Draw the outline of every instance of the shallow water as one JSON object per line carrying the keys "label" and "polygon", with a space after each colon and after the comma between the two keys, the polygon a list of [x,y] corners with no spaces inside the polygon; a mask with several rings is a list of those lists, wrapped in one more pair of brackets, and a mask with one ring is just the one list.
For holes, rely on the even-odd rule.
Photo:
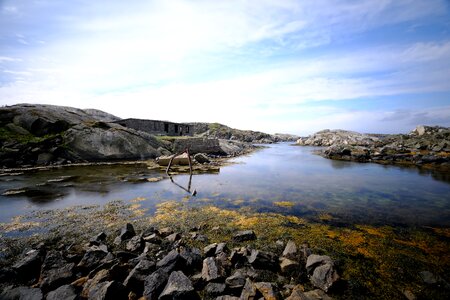
{"label": "shallow water", "polygon": [[193,175],[191,183],[191,191],[196,190],[198,195],[192,196],[187,192],[189,175],[174,175],[172,181],[167,178],[158,182],[146,182],[146,178],[160,177],[165,174],[147,168],[146,164],[78,167],[67,167],[43,171],[31,171],[12,176],[0,176],[0,194],[12,189],[20,190],[25,188],[27,193],[0,197],[0,222],[8,222],[12,217],[30,212],[37,209],[52,209],[78,205],[104,204],[115,199],[127,202],[140,197],[139,204],[150,213],[154,212],[156,204],[169,200],[184,201],[192,205],[213,204],[220,207],[233,208],[247,207],[261,212],[278,212],[310,218],[327,218],[336,223],[392,224],[406,226],[450,226],[450,179],[448,174],[401,167],[328,160],[312,153],[317,148],[292,146],[288,144],[275,144],[246,156],[234,159],[235,164],[220,168],[220,173]]}

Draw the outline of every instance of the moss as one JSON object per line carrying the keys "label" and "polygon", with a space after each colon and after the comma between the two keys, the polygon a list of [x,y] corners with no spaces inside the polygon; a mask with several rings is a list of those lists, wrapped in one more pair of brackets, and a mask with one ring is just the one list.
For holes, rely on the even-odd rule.
{"label": "moss", "polygon": [[0,127],[0,141],[9,142],[14,142],[22,144],[38,144],[50,139],[52,139],[61,135],[63,133],[53,134],[49,134],[42,136],[35,136],[31,134],[19,134],[11,131],[4,127]]}

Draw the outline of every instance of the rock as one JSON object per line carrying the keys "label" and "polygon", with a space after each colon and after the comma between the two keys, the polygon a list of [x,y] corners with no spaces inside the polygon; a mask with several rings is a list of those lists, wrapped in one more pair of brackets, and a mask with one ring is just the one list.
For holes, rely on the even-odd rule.
{"label": "rock", "polygon": [[89,243],[90,246],[94,245],[98,245],[97,246],[103,243],[105,240],[107,236],[104,232],[101,232],[90,240]]}
{"label": "rock", "polygon": [[291,260],[287,258],[284,257],[280,259],[280,269],[282,273],[291,276],[295,276],[299,274],[299,272],[300,266],[298,262]]}
{"label": "rock", "polygon": [[203,249],[204,254],[206,257],[213,256],[215,255],[217,247],[217,243],[212,243],[214,244],[211,244],[207,246]]}
{"label": "rock", "polygon": [[127,223],[121,230],[120,234],[119,235],[115,240],[114,242],[115,244],[119,244],[123,241],[130,239],[136,235],[134,229],[133,225],[129,223]]}
{"label": "rock", "polygon": [[185,268],[189,273],[199,270],[202,268],[202,258],[201,251],[197,248],[191,248],[193,249],[182,247],[179,252],[181,256],[184,260]]}
{"label": "rock", "polygon": [[163,237],[165,237],[169,236],[169,235],[174,233],[172,229],[168,227],[164,227],[166,228],[162,228],[159,230],[159,234]]}
{"label": "rock", "polygon": [[249,300],[258,299],[257,297],[256,299],[257,291],[257,290],[253,283],[252,283],[250,279],[247,278],[243,289],[242,290],[240,297],[240,300]]}
{"label": "rock", "polygon": [[110,271],[105,269],[103,269],[98,272],[97,272],[93,278],[89,279],[84,283],[83,288],[81,294],[82,297],[87,298],[89,295],[91,290],[95,288],[99,283],[112,280],[112,277]]}
{"label": "rock", "polygon": [[64,133],[63,138],[64,142],[67,146],[69,155],[72,159],[79,160],[95,161],[116,160],[131,160],[151,158],[156,158],[159,154],[156,149],[163,145],[155,137],[145,132],[139,131],[113,123],[105,123],[98,122],[94,123],[84,123],[76,125],[72,127]]}
{"label": "rock", "polygon": [[156,266],[158,269],[162,269],[167,273],[169,273],[175,270],[177,270],[181,269],[185,266],[185,262],[184,258],[180,255],[176,249],[175,249],[171,251],[157,263]]}
{"label": "rock", "polygon": [[215,251],[215,255],[217,255],[221,253],[225,253],[229,251],[229,249],[227,247],[226,243],[219,243],[219,245],[218,243]]}
{"label": "rock", "polygon": [[209,296],[217,296],[222,294],[225,292],[226,286],[224,283],[217,283],[209,282],[205,288],[205,293]]}
{"label": "rock", "polygon": [[282,256],[290,259],[296,259],[296,258],[298,254],[297,246],[296,246],[295,242],[294,242],[290,240],[286,245],[286,246],[282,254]]}
{"label": "rock", "polygon": [[232,289],[237,289],[241,288],[245,285],[246,281],[246,278],[242,271],[238,270],[236,270],[233,274],[233,275],[225,279],[225,283]]}
{"label": "rock", "polygon": [[169,242],[174,243],[174,242],[179,240],[181,239],[181,235],[178,233],[175,233],[168,235],[166,238]]}
{"label": "rock", "polygon": [[236,242],[241,242],[245,241],[254,240],[257,238],[253,230],[243,230],[245,231],[240,231],[236,233],[233,237],[233,241]]}
{"label": "rock", "polygon": [[124,282],[125,287],[130,290],[134,290],[143,291],[144,286],[144,282],[149,273],[154,270],[155,266],[155,263],[146,259],[142,259],[132,270],[126,278]]}
{"label": "rock", "polygon": [[223,295],[222,296],[218,296],[218,297],[214,299],[216,300],[239,300],[239,297],[237,297],[229,295]]}
{"label": "rock", "polygon": [[439,278],[432,273],[428,271],[421,271],[419,274],[423,282],[427,284],[432,285],[438,283],[439,279]]}
{"label": "rock", "polygon": [[166,284],[169,277],[167,273],[163,270],[162,269],[158,269],[150,275],[146,277],[144,285],[144,291],[143,296],[147,299],[157,299],[159,294],[163,291],[164,287]]}
{"label": "rock", "polygon": [[38,300],[42,300],[43,296],[42,291],[38,288],[32,288],[25,286],[21,286],[13,288],[3,290],[3,291],[0,295],[0,299],[5,300]]}
{"label": "rock", "polygon": [[161,239],[157,233],[154,233],[148,236],[144,237],[144,241],[155,244],[161,244],[162,240]]}
{"label": "rock", "polygon": [[180,271],[175,271],[170,274],[167,284],[158,299],[196,299],[197,297],[191,282],[188,277],[187,277]]}
{"label": "rock", "polygon": [[95,268],[101,264],[103,259],[107,256],[108,253],[102,250],[98,249],[99,250],[88,250],[78,264],[77,267],[81,269],[87,270],[91,270]]}
{"label": "rock", "polygon": [[327,292],[328,290],[339,278],[338,274],[334,268],[334,264],[331,259],[327,256],[321,256],[312,254],[308,257],[306,267],[308,273],[312,273],[310,279],[313,285]]}
{"label": "rock", "polygon": [[319,289],[317,289],[315,290],[309,291],[304,293],[308,300],[332,300],[332,298],[328,296],[325,292]]}
{"label": "rock", "polygon": [[252,250],[251,254],[248,258],[248,262],[254,267],[260,269],[266,269],[275,271],[278,270],[278,264],[276,255],[272,253],[260,251],[258,250]]}
{"label": "rock", "polygon": [[207,257],[207,258],[203,260],[202,277],[206,282],[209,282],[223,277],[224,275],[224,271],[222,268],[216,261],[213,257]]}
{"label": "rock", "polygon": [[40,282],[40,287],[44,292],[52,290],[57,287],[70,282],[73,277],[73,273],[74,263],[68,263],[59,252],[55,251],[50,251],[47,255],[43,263],[41,271]]}
{"label": "rock", "polygon": [[201,164],[208,163],[210,163],[210,160],[206,154],[200,153],[198,153],[194,155],[194,160]]}
{"label": "rock", "polygon": [[263,296],[265,300],[275,300],[280,299],[279,295],[274,290],[272,283],[268,282],[258,282],[254,284],[256,288]]}
{"label": "rock", "polygon": [[54,159],[55,158],[53,154],[49,153],[40,153],[37,158],[36,163],[38,165],[47,165],[51,163]]}
{"label": "rock", "polygon": [[134,236],[127,242],[126,249],[131,252],[140,252],[144,249],[145,245],[143,238],[140,236]]}
{"label": "rock", "polygon": [[39,250],[32,250],[27,252],[25,257],[21,260],[14,264],[12,268],[17,272],[17,278],[23,281],[35,280],[38,278],[41,271],[41,265],[44,259],[44,255],[43,251]]}
{"label": "rock", "polygon": [[92,289],[90,291],[88,299],[102,300],[106,300],[127,299],[127,293],[125,288],[120,282],[114,281],[107,281],[100,283]]}
{"label": "rock", "polygon": [[[172,166],[179,165],[189,165],[189,158],[186,152],[175,157],[172,161]],[[170,156],[160,156],[156,158],[156,162],[161,166],[168,166],[171,159],[172,159],[172,155],[168,155]]]}
{"label": "rock", "polygon": [[407,298],[405,299],[411,300],[415,300],[418,298],[409,290],[407,289],[402,291],[404,296]]}
{"label": "rock", "polygon": [[46,297],[47,300],[58,300],[62,299],[67,300],[74,300],[78,299],[75,288],[73,286],[69,285],[63,285],[57,289],[48,293]]}

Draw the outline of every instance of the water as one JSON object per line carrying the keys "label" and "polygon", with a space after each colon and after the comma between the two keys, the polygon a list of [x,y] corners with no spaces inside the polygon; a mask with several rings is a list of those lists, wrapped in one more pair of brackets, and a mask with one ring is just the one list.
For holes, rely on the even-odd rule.
{"label": "water", "polygon": [[0,222],[8,222],[12,217],[40,209],[52,209],[78,205],[104,204],[110,201],[117,200],[128,202],[138,197],[146,198],[139,203],[150,213],[154,212],[156,204],[166,200],[184,201],[193,206],[211,204],[226,208],[248,207],[254,210],[264,212],[277,212],[312,219],[328,214],[337,222],[372,224],[390,224],[409,226],[450,226],[450,175],[446,174],[410,168],[328,160],[312,153],[317,148],[292,146],[288,144],[277,144],[245,156],[233,160],[236,164],[222,167],[219,173],[194,175],[191,181],[191,192],[195,189],[198,194],[194,197],[187,192],[189,181],[189,175],[177,175],[173,177],[175,184],[168,179],[157,182],[147,182],[146,178],[159,177],[165,174],[147,168],[146,164],[108,166],[68,167],[51,170],[27,172],[19,175],[0,177],[0,193],[13,189],[27,188],[28,193],[0,197]]}

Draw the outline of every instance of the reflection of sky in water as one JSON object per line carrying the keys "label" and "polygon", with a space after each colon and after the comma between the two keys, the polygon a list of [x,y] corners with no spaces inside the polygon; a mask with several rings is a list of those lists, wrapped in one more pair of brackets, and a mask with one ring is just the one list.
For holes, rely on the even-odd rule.
{"label": "reflection of sky in water", "polygon": [[[441,225],[450,226],[450,186],[448,178],[443,174],[433,173],[398,167],[327,160],[319,156],[311,154],[313,148],[305,147],[295,147],[284,144],[278,144],[244,157],[235,158],[236,164],[221,168],[219,174],[194,175],[192,179],[192,190],[197,190],[197,195],[188,201],[193,205],[212,203],[222,207],[235,208],[247,206],[259,211],[273,211],[309,217],[321,212],[327,212],[344,220],[360,222]],[[114,200],[128,201],[137,197],[143,197],[148,200],[139,203],[154,212],[154,205],[162,201],[173,200],[181,201],[188,193],[168,180],[152,183],[148,182],[136,183],[124,182],[122,179],[161,176],[143,166],[105,166],[101,167],[68,168],[10,177],[0,178],[3,191],[7,189],[32,186],[63,175],[77,176],[64,182],[54,183],[53,189],[62,194],[57,200],[33,202],[23,197],[0,197],[0,221],[4,221],[15,215],[39,208],[49,209],[78,205],[101,204]],[[178,185],[188,187],[189,175],[178,175],[173,178]],[[274,206],[274,201],[287,201],[295,203],[292,208]],[[62,185],[73,185],[66,188]]]}

